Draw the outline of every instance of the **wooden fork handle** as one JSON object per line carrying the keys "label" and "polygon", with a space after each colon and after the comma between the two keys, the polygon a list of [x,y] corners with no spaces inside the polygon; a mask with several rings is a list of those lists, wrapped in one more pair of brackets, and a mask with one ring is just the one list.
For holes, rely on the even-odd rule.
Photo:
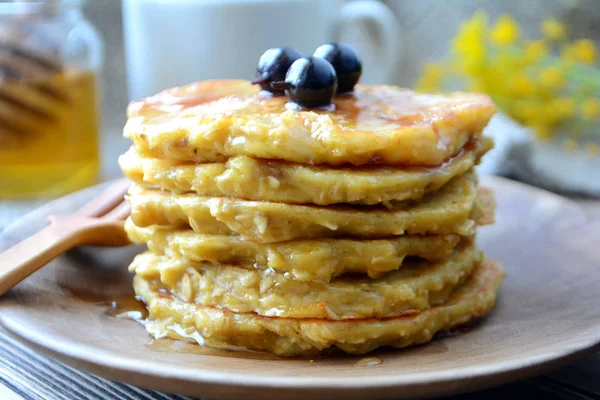
{"label": "wooden fork handle", "polygon": [[4,295],[8,290],[58,256],[68,250],[80,244],[80,236],[78,227],[67,228],[61,227],[57,224],[51,223],[40,231],[5,251],[0,254],[0,296]]}

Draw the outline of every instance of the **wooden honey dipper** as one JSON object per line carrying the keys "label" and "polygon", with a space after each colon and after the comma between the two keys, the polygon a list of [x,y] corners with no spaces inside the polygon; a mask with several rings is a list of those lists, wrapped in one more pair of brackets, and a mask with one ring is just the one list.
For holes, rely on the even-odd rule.
{"label": "wooden honey dipper", "polygon": [[32,43],[18,42],[19,36],[28,35],[33,30],[25,24],[19,24],[18,31],[14,29],[9,32],[4,32],[5,36],[0,42],[0,146],[6,148],[17,147],[22,139],[32,137],[50,124],[59,124],[64,121],[69,109],[69,94],[66,86],[63,66],[57,61],[57,57],[48,56],[47,53],[56,52],[56,46],[48,48],[50,44],[46,42],[36,46]]}

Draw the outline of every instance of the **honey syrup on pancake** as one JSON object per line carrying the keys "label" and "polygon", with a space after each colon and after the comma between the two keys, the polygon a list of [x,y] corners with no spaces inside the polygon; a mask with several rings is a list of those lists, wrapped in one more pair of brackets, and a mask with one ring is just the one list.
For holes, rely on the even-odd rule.
{"label": "honey syrup on pancake", "polygon": [[361,165],[369,164],[438,166],[458,153],[468,139],[479,134],[495,111],[492,101],[485,95],[458,92],[447,95],[419,93],[392,86],[358,85],[353,93],[334,97],[331,107],[294,110],[290,110],[288,97],[265,94],[245,80],[213,80],[172,89],[130,104],[127,111],[129,118],[123,134],[134,141],[134,146],[144,156],[182,161],[221,162],[232,156],[243,155],[264,159],[277,159],[309,164],[340,165],[344,164]]}
{"label": "honey syrup on pancake", "polygon": [[[436,113],[436,106],[450,101],[441,95],[420,94],[407,90],[384,86],[367,87],[359,85],[354,92],[334,97],[332,110],[315,108],[304,110],[321,114],[328,114],[341,130],[362,130],[381,131],[424,123],[431,123],[444,115]],[[128,110],[129,117],[159,117],[165,114],[178,114],[193,107],[197,113],[205,112],[228,114],[271,117],[287,111],[288,96],[274,96],[264,92],[244,81],[229,81],[227,85],[220,81],[205,81],[188,87],[171,89],[137,102],[131,104]]]}

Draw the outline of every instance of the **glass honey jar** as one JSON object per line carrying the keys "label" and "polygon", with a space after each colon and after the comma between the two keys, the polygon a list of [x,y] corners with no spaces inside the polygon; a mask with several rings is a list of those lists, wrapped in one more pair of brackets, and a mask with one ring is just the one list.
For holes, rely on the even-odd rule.
{"label": "glass honey jar", "polygon": [[81,12],[84,0],[36,0],[32,1],[0,1],[0,199],[17,198],[52,197],[93,184],[99,173],[99,126],[97,76],[102,63],[103,43],[98,33]]}

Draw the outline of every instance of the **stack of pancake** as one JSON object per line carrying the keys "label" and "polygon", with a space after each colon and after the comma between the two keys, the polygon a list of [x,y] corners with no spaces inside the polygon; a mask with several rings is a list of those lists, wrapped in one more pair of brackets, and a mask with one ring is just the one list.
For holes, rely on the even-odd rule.
{"label": "stack of pancake", "polygon": [[132,261],[135,293],[148,305],[150,320],[146,328],[154,336],[196,341],[203,346],[265,350],[284,356],[309,355],[336,348],[351,353],[364,353],[381,346],[401,347],[430,341],[435,334],[484,315],[492,308],[504,274],[501,265],[486,258],[474,243],[476,226],[493,222],[494,199],[489,191],[479,188],[473,168],[493,144],[480,134],[496,109],[486,96],[474,94],[428,95],[388,86],[359,86],[352,95],[337,96],[331,109],[298,110],[288,105],[286,96],[273,97],[261,92],[245,80],[203,81],[130,104],[125,134],[134,145],[119,161],[125,175],[135,182],[127,196],[133,210],[125,228],[133,242],[147,244],[149,250]]}

